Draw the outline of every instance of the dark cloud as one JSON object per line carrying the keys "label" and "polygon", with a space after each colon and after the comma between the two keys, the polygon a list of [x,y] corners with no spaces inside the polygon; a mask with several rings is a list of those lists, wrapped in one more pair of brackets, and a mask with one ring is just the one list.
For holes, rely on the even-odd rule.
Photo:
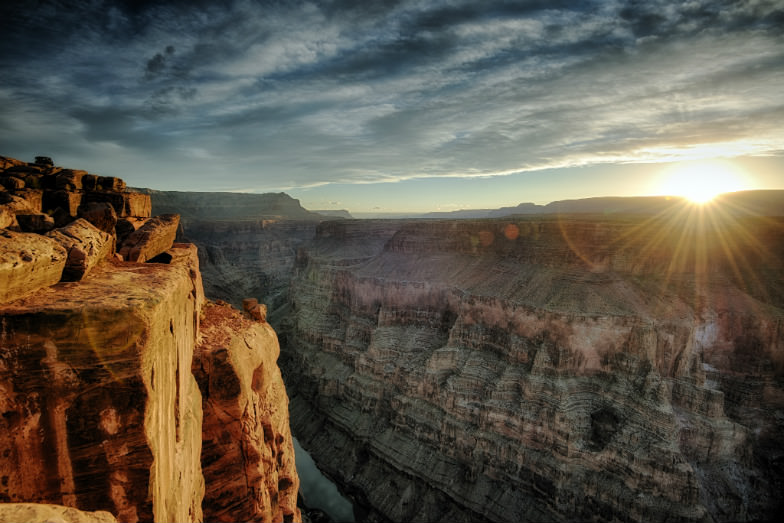
{"label": "dark cloud", "polygon": [[[188,172],[188,183],[230,166],[235,186],[269,189],[325,183],[398,179],[419,176],[483,175],[607,161],[646,161],[708,146],[762,154],[781,152],[784,133],[777,123],[784,105],[779,92],[784,82],[784,9],[774,1],[696,0],[690,2],[621,0],[599,1],[325,1],[305,2],[92,0],[78,3],[51,0],[32,3],[0,3],[0,123],[0,143],[12,148],[1,153],[27,157],[49,149],[89,151],[98,166],[111,165],[112,159],[142,155],[171,169],[172,178]],[[155,178],[134,183],[155,184]]]}

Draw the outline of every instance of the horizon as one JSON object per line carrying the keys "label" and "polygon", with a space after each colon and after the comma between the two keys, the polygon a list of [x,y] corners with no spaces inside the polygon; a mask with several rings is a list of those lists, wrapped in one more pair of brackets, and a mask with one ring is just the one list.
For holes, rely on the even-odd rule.
{"label": "horizon", "polygon": [[56,164],[125,179],[130,185],[161,190],[264,193],[285,192],[314,210],[345,209],[353,214],[416,213],[492,208],[604,196],[683,196],[703,203],[721,191],[784,189],[784,131],[779,124],[784,105],[784,36],[779,29],[784,12],[773,3],[729,2],[561,2],[546,5],[536,2],[365,2],[359,5],[328,1],[280,3],[210,2],[98,0],[90,5],[68,6],[45,0],[33,10],[23,5],[0,5],[0,68],[0,148],[3,154],[28,162],[36,155],[51,156]]}

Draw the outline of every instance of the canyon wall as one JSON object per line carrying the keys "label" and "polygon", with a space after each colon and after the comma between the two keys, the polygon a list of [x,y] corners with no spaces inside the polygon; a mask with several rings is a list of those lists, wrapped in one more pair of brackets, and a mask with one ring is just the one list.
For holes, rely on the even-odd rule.
{"label": "canyon wall", "polygon": [[39,157],[34,164],[0,157],[0,379],[0,520],[124,521],[196,522],[201,521],[302,521],[296,502],[299,483],[288,421],[288,400],[277,364],[279,348],[275,333],[260,314],[245,315],[227,305],[207,304],[195,245],[173,242],[180,218],[175,213],[150,218],[150,196],[126,189],[123,180],[55,167],[49,158]]}
{"label": "canyon wall", "polygon": [[291,399],[292,429],[301,443],[354,500],[366,521],[557,521],[581,520],[678,521],[747,521],[773,518],[782,507],[784,410],[784,220],[712,213],[690,206],[659,216],[519,217],[505,220],[389,222],[328,222],[320,225],[315,239],[300,248],[281,326],[282,366]]}
{"label": "canyon wall", "polygon": [[288,290],[297,250],[304,242],[313,239],[318,221],[270,220],[207,221],[199,220],[184,221],[178,239],[199,245],[199,260],[207,296],[216,299],[223,299],[238,307],[243,298],[251,296],[262,298],[272,313],[288,302]]}

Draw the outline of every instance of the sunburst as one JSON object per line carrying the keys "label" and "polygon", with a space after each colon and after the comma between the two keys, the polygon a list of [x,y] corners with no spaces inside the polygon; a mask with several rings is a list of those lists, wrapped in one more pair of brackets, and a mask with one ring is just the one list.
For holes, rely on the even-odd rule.
{"label": "sunburst", "polygon": [[707,203],[720,193],[733,192],[750,188],[747,178],[740,169],[728,161],[716,160],[702,160],[704,161],[682,162],[672,165],[665,170],[658,182],[656,192],[663,195],[683,197],[694,203],[701,204]]}

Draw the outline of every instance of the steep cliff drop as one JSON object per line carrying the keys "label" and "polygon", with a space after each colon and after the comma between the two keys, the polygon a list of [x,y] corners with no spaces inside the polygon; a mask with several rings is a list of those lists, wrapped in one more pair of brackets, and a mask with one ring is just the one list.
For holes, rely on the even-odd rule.
{"label": "steep cliff drop", "polygon": [[784,219],[737,217],[685,207],[657,217],[635,216],[518,217],[512,220],[324,223],[298,254],[287,313],[279,330],[283,346],[281,363],[291,397],[292,428],[298,439],[365,512],[362,521],[747,521],[771,519],[782,509],[780,493],[784,483],[784,337]]}
{"label": "steep cliff drop", "polygon": [[205,521],[241,521],[288,522],[301,520],[296,500],[300,482],[295,467],[293,440],[290,432],[286,391],[276,362],[279,354],[277,338],[269,324],[251,321],[229,305],[208,304],[204,310],[201,339],[196,349],[193,367],[204,401],[204,414],[202,460],[205,480],[209,487],[205,495]]}
{"label": "steep cliff drop", "polygon": [[[204,519],[222,521],[302,521],[295,502],[298,482],[288,421],[288,402],[276,362],[279,350],[273,329],[230,308],[206,305],[196,247],[173,242],[180,216],[176,214],[150,218],[149,195],[126,191],[123,180],[55,167],[47,157],[30,164],[0,156],[0,227],[0,473],[0,513],[0,519],[87,521],[118,521],[198,522]],[[216,467],[217,452],[225,459]]]}

